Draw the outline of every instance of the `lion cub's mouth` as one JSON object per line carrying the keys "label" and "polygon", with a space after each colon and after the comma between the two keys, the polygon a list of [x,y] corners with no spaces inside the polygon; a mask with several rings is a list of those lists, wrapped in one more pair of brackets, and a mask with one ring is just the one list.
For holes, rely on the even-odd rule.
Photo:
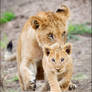
{"label": "lion cub's mouth", "polygon": [[65,68],[62,69],[58,70],[56,70],[57,75],[58,74],[60,74],[65,72]]}

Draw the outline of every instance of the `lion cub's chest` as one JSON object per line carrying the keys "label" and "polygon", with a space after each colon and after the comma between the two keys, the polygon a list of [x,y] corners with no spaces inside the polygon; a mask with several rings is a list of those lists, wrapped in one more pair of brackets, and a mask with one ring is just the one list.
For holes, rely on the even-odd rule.
{"label": "lion cub's chest", "polygon": [[63,80],[64,76],[64,73],[62,73],[58,75],[57,76],[58,81]]}

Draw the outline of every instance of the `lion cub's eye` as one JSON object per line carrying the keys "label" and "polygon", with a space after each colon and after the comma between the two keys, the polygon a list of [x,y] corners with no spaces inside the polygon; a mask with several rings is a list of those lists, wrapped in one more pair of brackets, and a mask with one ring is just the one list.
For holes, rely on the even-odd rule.
{"label": "lion cub's eye", "polygon": [[52,62],[55,62],[55,60],[56,59],[52,58]]}
{"label": "lion cub's eye", "polygon": [[64,58],[61,58],[61,62],[65,61],[64,60]]}
{"label": "lion cub's eye", "polygon": [[52,40],[54,39],[54,37],[53,33],[49,33],[48,36],[49,39]]}

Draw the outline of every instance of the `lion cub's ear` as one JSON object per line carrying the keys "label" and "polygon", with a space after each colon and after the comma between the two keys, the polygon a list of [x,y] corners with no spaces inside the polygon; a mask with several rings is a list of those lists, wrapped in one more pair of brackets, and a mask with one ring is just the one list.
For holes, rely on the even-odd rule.
{"label": "lion cub's ear", "polygon": [[70,55],[72,52],[72,45],[70,43],[66,43],[64,47],[65,52]]}
{"label": "lion cub's ear", "polygon": [[51,49],[47,47],[44,47],[43,49],[43,53],[47,56],[49,56]]}
{"label": "lion cub's ear", "polygon": [[70,9],[65,5],[61,5],[61,7],[55,11],[57,12],[55,13],[61,14],[67,17],[67,19],[70,15]]}
{"label": "lion cub's ear", "polygon": [[32,16],[30,20],[30,21],[32,28],[36,30],[40,28],[42,24],[42,19],[41,21],[40,17],[34,16]]}

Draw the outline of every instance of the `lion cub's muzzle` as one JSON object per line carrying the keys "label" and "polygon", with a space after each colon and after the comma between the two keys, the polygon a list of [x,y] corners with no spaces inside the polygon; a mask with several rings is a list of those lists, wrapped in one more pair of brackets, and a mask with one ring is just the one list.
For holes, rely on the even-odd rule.
{"label": "lion cub's muzzle", "polygon": [[56,68],[56,71],[59,72],[60,72],[61,69],[60,68]]}

